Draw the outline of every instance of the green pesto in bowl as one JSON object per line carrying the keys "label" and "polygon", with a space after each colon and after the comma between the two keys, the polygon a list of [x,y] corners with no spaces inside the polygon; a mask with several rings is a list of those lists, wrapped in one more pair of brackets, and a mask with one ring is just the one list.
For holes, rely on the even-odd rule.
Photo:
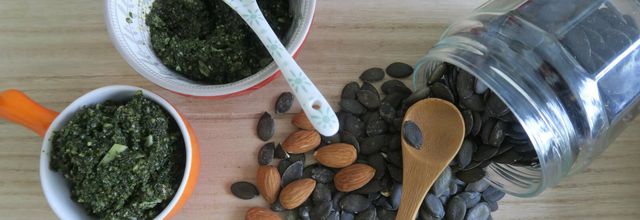
{"label": "green pesto in bowl", "polygon": [[[221,0],[155,0],[146,18],[146,23],[149,28],[151,46],[155,54],[165,66],[189,79],[206,84],[225,84],[241,80],[258,72],[270,64],[273,60],[265,47],[256,35],[239,15]],[[294,18],[289,7],[289,0],[257,0],[262,12],[276,34],[282,42],[291,27]]]}
{"label": "green pesto in bowl", "polygon": [[89,214],[101,219],[152,219],[163,210],[177,192],[184,172],[185,160],[184,142],[180,131],[172,117],[159,105],[147,98],[139,90],[130,101],[122,102],[108,101],[97,105],[84,107],[76,113],[63,128],[55,132],[52,138],[52,147],[50,167],[55,171],[60,172],[69,183],[72,200],[80,204]]}

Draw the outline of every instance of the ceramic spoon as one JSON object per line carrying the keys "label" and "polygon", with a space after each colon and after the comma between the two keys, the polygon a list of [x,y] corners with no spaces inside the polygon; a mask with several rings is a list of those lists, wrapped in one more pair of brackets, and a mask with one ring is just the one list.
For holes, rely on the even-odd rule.
{"label": "ceramic spoon", "polygon": [[412,121],[419,127],[422,132],[423,141],[422,148],[418,150],[407,143],[403,137],[402,142],[403,168],[403,189],[400,206],[396,219],[401,220],[411,220],[416,219],[417,212],[431,186],[455,156],[460,148],[464,138],[465,130],[463,118],[457,107],[446,101],[439,99],[427,99],[418,102],[410,107],[405,116],[404,123],[408,121]]}
{"label": "ceramic spoon", "polygon": [[339,123],[337,117],[331,107],[323,96],[292,57],[268,24],[259,7],[255,0],[222,0],[238,13],[253,30],[266,47],[276,63],[279,67],[289,85],[292,89],[293,93],[316,130],[321,134],[325,136],[331,136],[337,133],[339,128]]}

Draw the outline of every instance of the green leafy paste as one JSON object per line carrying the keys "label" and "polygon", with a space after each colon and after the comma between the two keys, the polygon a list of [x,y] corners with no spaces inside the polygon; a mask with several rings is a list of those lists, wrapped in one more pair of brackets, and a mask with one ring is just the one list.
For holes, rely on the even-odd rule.
{"label": "green leafy paste", "polygon": [[54,170],[62,173],[70,184],[71,198],[85,208],[87,212],[101,219],[152,219],[166,206],[178,189],[183,173],[185,161],[184,145],[181,134],[175,122],[159,105],[144,97],[140,91],[129,101],[124,104],[110,101],[92,106],[84,107],[76,113],[64,127],[55,133],[52,139],[52,147],[50,167]]}
{"label": "green leafy paste", "polygon": [[[151,46],[157,56],[163,64],[190,79],[209,84],[223,84],[237,81],[247,77],[257,72],[272,62],[272,59],[264,46],[259,39],[240,16],[221,0],[155,0],[147,16],[146,21],[150,31]],[[268,22],[282,41],[291,26],[293,17],[289,10],[289,0],[257,0],[259,5]]]}

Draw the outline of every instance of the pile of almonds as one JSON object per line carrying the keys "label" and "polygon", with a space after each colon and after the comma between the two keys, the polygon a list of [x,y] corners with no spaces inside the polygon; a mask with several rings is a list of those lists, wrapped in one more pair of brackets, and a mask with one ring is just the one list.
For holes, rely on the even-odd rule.
{"label": "pile of almonds", "polygon": [[[314,129],[305,114],[302,112],[295,115],[292,120],[292,124],[301,129],[290,134],[281,145],[274,148],[272,143],[268,143],[260,150],[258,160],[261,165],[258,169],[256,180],[257,189],[264,199],[273,206],[273,211],[291,210],[296,209],[305,203],[313,203],[314,201],[329,202],[331,191],[330,187],[340,192],[348,193],[361,188],[372,180],[376,172],[374,168],[366,164],[356,162],[358,151],[354,145],[346,143],[334,143],[328,144],[322,141],[322,136]],[[247,214],[247,219],[260,219],[256,216],[272,216],[264,219],[274,219],[276,215],[265,209],[253,208]],[[307,176],[303,172],[303,161],[293,161],[292,158],[304,158],[306,154],[312,156],[319,165],[307,166]],[[267,124],[272,124],[268,113],[262,116],[258,126],[259,137],[264,132],[260,130],[271,131],[271,129],[260,129]],[[322,215],[326,220],[331,215],[339,216],[338,213],[330,211],[326,213],[313,213],[314,217]],[[269,164],[274,157],[282,159],[280,171],[277,167]],[[317,171],[312,168],[321,167],[325,171]],[[314,192],[318,195],[313,196],[319,198],[310,198]],[[333,182],[333,186],[328,186],[329,182]],[[312,220],[317,218],[308,217]],[[319,195],[324,193],[329,195]]]}

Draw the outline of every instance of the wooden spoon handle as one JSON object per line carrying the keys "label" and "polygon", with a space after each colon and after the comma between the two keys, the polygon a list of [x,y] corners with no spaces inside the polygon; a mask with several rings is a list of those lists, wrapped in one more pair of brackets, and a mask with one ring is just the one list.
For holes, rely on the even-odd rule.
{"label": "wooden spoon handle", "polygon": [[419,159],[413,158],[408,158],[412,155],[406,155],[406,150],[403,149],[403,173],[403,182],[401,202],[396,219],[399,220],[412,220],[416,219],[417,213],[428,191],[441,173],[429,172],[424,172],[428,170],[437,170],[442,171],[442,168],[434,168],[433,165]]}

